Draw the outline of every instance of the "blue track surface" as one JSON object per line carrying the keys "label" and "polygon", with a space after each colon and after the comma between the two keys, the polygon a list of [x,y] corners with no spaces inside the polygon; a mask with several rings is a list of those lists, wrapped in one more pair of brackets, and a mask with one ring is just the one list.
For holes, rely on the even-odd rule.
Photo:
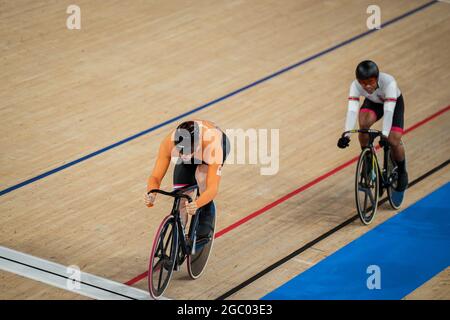
{"label": "blue track surface", "polygon": [[[450,182],[443,186],[429,195],[341,249],[311,268],[262,298],[263,299],[395,299],[400,299],[404,297],[450,265]],[[367,273],[368,266],[379,266],[379,280],[380,289],[368,289],[367,283],[369,278],[373,279],[373,271]]]}

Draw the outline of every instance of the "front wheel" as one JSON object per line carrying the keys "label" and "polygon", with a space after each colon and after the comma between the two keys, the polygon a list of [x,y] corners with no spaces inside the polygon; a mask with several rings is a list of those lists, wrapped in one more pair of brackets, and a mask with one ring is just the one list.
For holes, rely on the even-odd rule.
{"label": "front wheel", "polygon": [[373,221],[377,210],[379,195],[380,179],[377,160],[375,155],[370,148],[365,148],[361,153],[358,161],[355,180],[355,196],[358,215],[363,224],[368,225]]}
{"label": "front wheel", "polygon": [[168,286],[171,278],[176,261],[178,245],[178,232],[176,222],[174,216],[170,215],[164,219],[159,228],[154,239],[149,263],[148,282],[150,295],[155,299],[160,298]]}

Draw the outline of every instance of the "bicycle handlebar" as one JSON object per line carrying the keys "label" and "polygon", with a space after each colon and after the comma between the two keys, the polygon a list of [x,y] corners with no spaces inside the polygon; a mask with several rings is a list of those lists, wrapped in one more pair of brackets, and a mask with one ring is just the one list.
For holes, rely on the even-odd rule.
{"label": "bicycle handlebar", "polygon": [[153,193],[157,193],[176,198],[183,198],[187,199],[190,204],[193,201],[191,197],[183,193],[184,192],[192,190],[198,188],[197,185],[193,185],[186,188],[181,189],[170,192],[158,189],[153,189],[147,192],[147,194]]}
{"label": "bicycle handlebar", "polygon": [[382,131],[377,130],[373,129],[356,129],[352,130],[346,131],[342,133],[342,137],[349,133],[365,133],[369,134],[375,138],[375,137],[380,136],[382,135]]}

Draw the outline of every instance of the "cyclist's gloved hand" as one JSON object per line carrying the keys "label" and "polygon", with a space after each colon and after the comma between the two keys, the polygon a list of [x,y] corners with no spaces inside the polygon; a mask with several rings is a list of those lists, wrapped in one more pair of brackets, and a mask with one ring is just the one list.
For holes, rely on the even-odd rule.
{"label": "cyclist's gloved hand", "polygon": [[144,196],[144,201],[147,207],[152,207],[154,204],[154,200],[155,202],[156,195],[155,193],[151,193],[149,194],[146,192]]}
{"label": "cyclist's gloved hand", "polygon": [[350,138],[346,136],[342,137],[338,140],[337,146],[342,149],[348,147],[350,142]]}
{"label": "cyclist's gloved hand", "polygon": [[384,148],[388,146],[389,145],[388,138],[386,136],[382,135],[381,134],[379,143],[380,147]]}
{"label": "cyclist's gloved hand", "polygon": [[198,207],[195,201],[193,201],[189,203],[186,203],[186,210],[189,215],[194,215],[196,212],[198,208]]}

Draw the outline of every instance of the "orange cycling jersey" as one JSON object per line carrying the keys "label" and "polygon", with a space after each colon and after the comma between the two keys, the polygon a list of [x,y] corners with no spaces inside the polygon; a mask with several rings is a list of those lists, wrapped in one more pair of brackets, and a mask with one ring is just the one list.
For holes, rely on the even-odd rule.
{"label": "orange cycling jersey", "polygon": [[[212,122],[204,120],[193,120],[197,122],[200,128],[200,141],[199,148],[195,151],[193,156],[196,160],[201,161],[199,164],[207,165],[206,188],[196,201],[197,207],[201,207],[212,201],[217,194],[221,173],[221,169],[223,165],[223,155],[224,151],[222,145],[223,132]],[[159,148],[158,156],[150,178],[148,179],[147,190],[155,189],[159,188],[171,162],[172,158],[178,158],[179,154],[174,145],[174,141],[175,129],[171,133],[164,138]]]}

